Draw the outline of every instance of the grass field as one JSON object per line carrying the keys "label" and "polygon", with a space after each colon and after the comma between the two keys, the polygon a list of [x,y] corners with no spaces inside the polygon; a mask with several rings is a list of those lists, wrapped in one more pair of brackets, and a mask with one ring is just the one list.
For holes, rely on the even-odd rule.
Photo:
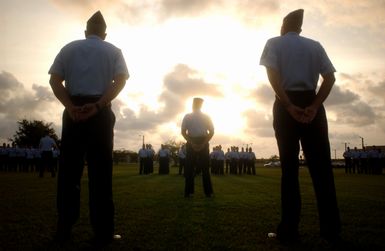
{"label": "grass field", "polygon": [[[119,165],[114,168],[114,196],[116,211],[116,232],[122,235],[122,239],[111,244],[106,250],[277,250],[316,250],[319,232],[317,211],[311,182],[307,169],[301,169],[302,215],[300,230],[303,243],[290,247],[281,246],[277,241],[267,239],[267,233],[274,231],[280,217],[280,168],[257,168],[257,176],[212,176],[215,198],[205,198],[200,177],[196,177],[196,190],[194,198],[188,199],[183,198],[184,179],[177,174],[177,168],[173,167],[170,175],[162,176],[155,174],[147,176],[138,176],[136,165]],[[60,246],[51,240],[55,231],[56,215],[55,199],[56,179],[50,178],[48,174],[43,178],[38,178],[37,174],[25,173],[8,173],[0,172],[0,250],[79,250],[94,249],[88,242],[93,236],[88,217],[87,177],[85,172],[82,182],[82,206],[80,219],[73,229],[73,241]],[[385,175],[347,175],[341,170],[335,170],[336,186],[343,226],[342,237],[346,242],[340,250],[385,250]]]}

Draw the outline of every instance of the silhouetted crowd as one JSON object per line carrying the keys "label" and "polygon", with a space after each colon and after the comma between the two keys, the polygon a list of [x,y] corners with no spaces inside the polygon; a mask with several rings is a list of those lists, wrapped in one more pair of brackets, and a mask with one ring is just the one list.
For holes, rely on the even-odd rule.
{"label": "silhouetted crowd", "polygon": [[381,149],[374,146],[370,148],[357,149],[356,147],[353,149],[347,148],[343,155],[345,160],[345,173],[371,174],[382,174],[382,170],[385,165],[385,153],[381,151]]}
{"label": "silhouetted crowd", "polygon": [[[211,174],[216,175],[220,175],[229,174],[233,175],[240,174],[256,175],[256,169],[255,164],[256,160],[256,156],[251,147],[249,148],[243,148],[243,146],[239,152],[239,147],[233,146],[227,149],[226,153],[222,150],[222,146],[219,145],[212,148],[210,155],[210,166]],[[159,174],[169,174],[169,167],[172,154],[166,146],[162,145],[160,150],[155,154],[151,144],[147,144],[142,146],[138,153],[139,161],[139,175],[150,174],[154,172],[153,164],[156,159],[159,161]],[[177,161],[179,169],[178,174],[183,175],[186,162],[186,146],[182,144],[177,153]],[[195,175],[199,175],[202,173],[198,166],[194,171]]]}
{"label": "silhouetted crowd", "polygon": [[152,174],[154,171],[154,166],[153,164],[154,160],[155,152],[153,149],[151,144],[143,144],[142,148],[140,149],[138,153],[139,163],[139,174],[141,175]]}
{"label": "silhouetted crowd", "polygon": [[57,170],[58,162],[58,158],[60,153],[58,149],[52,149],[52,157],[47,164],[42,158],[43,150],[33,147],[20,147],[14,144],[12,146],[4,143],[0,148],[0,171],[7,172],[38,172],[40,177],[43,177],[45,171],[50,172],[52,177],[55,177]]}

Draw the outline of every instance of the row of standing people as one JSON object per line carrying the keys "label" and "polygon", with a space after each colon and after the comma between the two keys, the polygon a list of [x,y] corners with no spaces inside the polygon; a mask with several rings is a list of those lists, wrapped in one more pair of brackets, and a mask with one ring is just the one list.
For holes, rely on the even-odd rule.
{"label": "row of standing people", "polygon": [[256,160],[256,156],[251,147],[241,148],[241,151],[239,151],[239,147],[233,146],[229,149],[227,149],[227,151],[225,155],[226,175],[227,173],[234,174],[243,174],[256,175],[256,169],[255,164]]}
{"label": "row of standing people", "polygon": [[152,174],[154,171],[154,167],[153,162],[155,154],[155,152],[153,149],[151,144],[143,144],[141,149],[140,149],[138,153],[139,163],[139,174],[142,175]]}
{"label": "row of standing people", "polygon": [[343,155],[345,160],[345,173],[371,174],[382,174],[382,170],[385,165],[385,153],[381,151],[381,149],[374,146],[370,148],[357,149],[357,146],[353,149],[347,148]]}
{"label": "row of standing people", "polygon": [[58,160],[60,152],[54,140],[50,137],[44,136],[40,141],[38,148],[30,146],[28,147],[20,147],[15,144],[10,145],[4,143],[0,148],[0,171],[21,172],[38,172],[40,177],[43,177],[45,171],[49,171],[54,178],[57,172]]}
{"label": "row of standing people", "polygon": [[[221,145],[219,145],[214,147],[210,155],[210,161],[211,173],[216,175],[231,174],[246,174],[255,175],[256,173],[255,165],[256,157],[251,147],[246,149],[242,147],[240,152],[238,147],[233,146],[224,153]],[[149,144],[142,146],[138,153],[139,157],[139,174],[148,174],[153,173],[153,163],[155,152]],[[169,174],[170,170],[169,168],[171,153],[163,144],[158,152],[159,162],[159,174]],[[182,145],[178,151],[177,155],[179,163],[179,169],[178,171],[179,175],[183,175],[186,162],[186,146]],[[201,173],[198,166],[194,172],[198,175]]]}

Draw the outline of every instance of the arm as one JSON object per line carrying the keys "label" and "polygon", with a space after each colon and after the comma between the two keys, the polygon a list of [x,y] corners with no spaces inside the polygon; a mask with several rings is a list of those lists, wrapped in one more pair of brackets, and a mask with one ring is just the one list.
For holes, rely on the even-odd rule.
{"label": "arm", "polygon": [[78,107],[74,106],[66,89],[63,84],[64,79],[59,75],[55,74],[51,74],[51,76],[49,82],[54,94],[57,98],[63,105],[67,111],[68,111],[70,116],[74,121],[78,121],[78,112],[80,108],[81,107]]}
{"label": "arm", "polygon": [[304,109],[301,108],[292,104],[290,100],[282,86],[280,84],[280,74],[274,69],[270,67],[266,67],[268,78],[271,85],[276,95],[279,99],[280,101],[286,109],[295,120],[299,122],[303,122],[304,118]]}
{"label": "arm", "polygon": [[214,134],[214,130],[213,129],[209,129],[211,130],[208,130],[208,134],[206,139],[206,143],[208,143],[210,141]]}
{"label": "arm", "polygon": [[103,95],[96,103],[88,104],[82,106],[82,113],[80,118],[79,119],[84,121],[88,119],[96,114],[102,109],[109,104],[114,99],[115,99],[124,87],[127,79],[128,79],[128,76],[124,74],[120,74],[120,75],[115,76],[113,81],[112,83]]}
{"label": "arm", "polygon": [[305,108],[306,123],[310,123],[314,118],[320,106],[321,106],[328,96],[335,82],[335,79],[334,72],[330,72],[332,73],[322,74],[323,80],[321,86],[317,94],[315,99],[311,105]]}
{"label": "arm", "polygon": [[181,133],[185,140],[188,141],[189,141],[189,138],[187,134],[187,130],[186,130],[182,128]]}
{"label": "arm", "polygon": [[113,81],[113,82],[107,90],[106,92],[100,99],[96,104],[101,108],[105,107],[108,104],[114,99],[115,99],[124,87],[128,78],[128,76],[124,74],[121,74],[116,76],[115,77]]}

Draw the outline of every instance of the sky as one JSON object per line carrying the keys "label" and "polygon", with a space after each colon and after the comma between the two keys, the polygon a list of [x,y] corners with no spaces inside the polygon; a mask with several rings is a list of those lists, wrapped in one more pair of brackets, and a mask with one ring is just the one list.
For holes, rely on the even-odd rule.
{"label": "sky", "polygon": [[32,1],[16,0],[2,0],[0,4],[0,82],[0,143],[7,142],[17,131],[17,121],[22,119],[39,120],[52,124],[60,138],[61,132],[61,119],[63,107],[53,94],[48,82],[49,78],[48,71],[56,55],[63,46],[74,40],[83,39],[86,21],[97,10],[101,11],[107,23],[107,41],[121,49],[126,60],[130,75],[125,87],[112,104],[116,116],[114,149],[139,150],[144,135],[145,143],[151,143],[157,151],[163,142],[171,140],[181,143],[180,127],[184,114],[191,112],[192,97],[199,96],[204,98],[203,111],[212,117],[216,133],[210,143],[212,147],[221,144],[225,149],[232,145],[242,147],[251,146],[258,157],[268,158],[278,154],[272,123],[272,109],[274,94],[267,79],[265,68],[258,64],[264,45],[269,38],[278,36],[283,16],[299,7],[304,9],[304,22],[301,35],[319,41],[323,46],[336,69],[336,83],[325,105],[328,117],[332,157],[340,158],[346,146],[361,147],[363,137],[365,145],[385,145],[385,0],[358,1],[348,0],[287,1],[261,0],[112,0],[36,0]]}

